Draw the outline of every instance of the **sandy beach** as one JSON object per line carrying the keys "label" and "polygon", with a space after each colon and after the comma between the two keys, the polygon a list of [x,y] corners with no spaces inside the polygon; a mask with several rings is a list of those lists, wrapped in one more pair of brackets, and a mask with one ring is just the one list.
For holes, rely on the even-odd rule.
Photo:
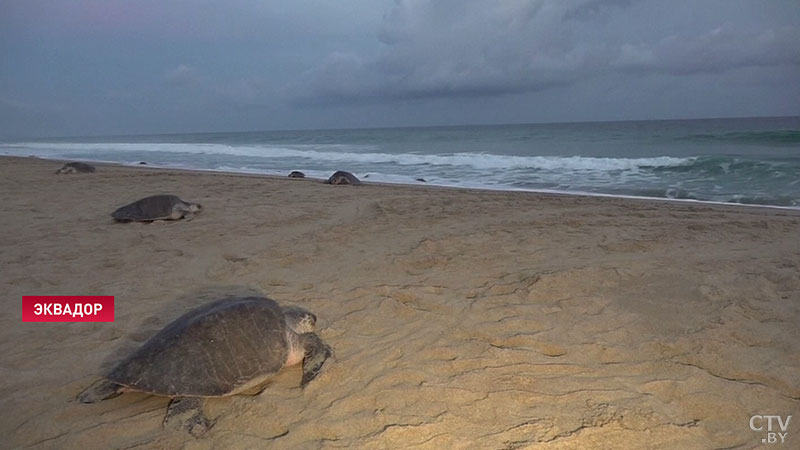
{"label": "sandy beach", "polygon": [[[27,449],[252,449],[256,448],[477,449],[758,448],[767,434],[749,429],[752,415],[793,415],[783,448],[799,448],[800,433],[800,211],[730,205],[384,185],[330,186],[314,180],[100,165],[94,174],[54,175],[61,161],[4,157],[0,159],[0,287],[4,293],[1,321],[0,447]],[[250,292],[308,308],[318,315],[319,334],[336,352],[321,375],[300,390],[300,368],[286,368],[262,394],[209,400],[205,409],[216,425],[201,439],[161,427],[168,399],[133,393],[88,406],[74,397],[173,319],[189,309],[225,294]],[[20,308],[22,295],[115,295],[116,319],[113,323],[22,323]],[[161,192],[204,204],[204,211],[190,221],[118,224],[108,214],[123,204]]]}

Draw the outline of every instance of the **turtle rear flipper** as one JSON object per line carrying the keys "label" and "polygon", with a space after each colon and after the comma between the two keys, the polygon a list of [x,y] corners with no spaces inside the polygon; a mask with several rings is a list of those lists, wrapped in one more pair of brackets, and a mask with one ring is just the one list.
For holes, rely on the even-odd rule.
{"label": "turtle rear flipper", "polygon": [[175,397],[170,403],[162,425],[175,429],[187,431],[195,437],[199,437],[206,433],[214,424],[207,419],[203,411],[204,399],[196,397]]}
{"label": "turtle rear flipper", "polygon": [[100,379],[94,383],[78,395],[77,398],[81,403],[92,403],[116,397],[122,394],[124,387],[107,379]]}
{"label": "turtle rear flipper", "polygon": [[303,361],[303,374],[300,387],[303,387],[319,374],[326,359],[332,355],[331,348],[322,342],[320,338],[315,333],[304,333],[300,335],[300,342],[304,349],[305,353]]}

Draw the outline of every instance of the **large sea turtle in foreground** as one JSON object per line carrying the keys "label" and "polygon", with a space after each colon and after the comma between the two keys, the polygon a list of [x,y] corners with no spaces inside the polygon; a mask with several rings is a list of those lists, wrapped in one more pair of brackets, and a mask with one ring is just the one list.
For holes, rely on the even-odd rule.
{"label": "large sea turtle in foreground", "polygon": [[86,173],[93,173],[96,171],[95,167],[88,164],[83,163],[79,162],[71,162],[66,164],[56,171],[56,174],[63,174]]}
{"label": "large sea turtle in foreground", "polygon": [[168,325],[136,351],[118,364],[105,378],[98,381],[77,396],[82,403],[90,403],[115,397],[126,390],[171,397],[163,425],[185,430],[196,436],[202,435],[213,425],[203,413],[204,398],[257,393],[268,380],[283,367],[302,363],[303,373],[300,386],[304,386],[318,375],[331,350],[314,332],[317,316],[299,307],[282,307],[276,302],[265,297],[230,297],[203,305],[183,315]]}
{"label": "large sea turtle in foreground", "polygon": [[361,185],[362,183],[356,176],[349,172],[343,171],[338,171],[331,175],[326,182],[327,184],[336,185]]}
{"label": "large sea turtle in foreground", "polygon": [[114,220],[123,222],[138,221],[150,222],[156,220],[175,220],[183,218],[190,220],[193,218],[195,213],[199,212],[202,208],[201,204],[185,202],[175,195],[156,195],[141,199],[121,207],[114,211],[111,215]]}

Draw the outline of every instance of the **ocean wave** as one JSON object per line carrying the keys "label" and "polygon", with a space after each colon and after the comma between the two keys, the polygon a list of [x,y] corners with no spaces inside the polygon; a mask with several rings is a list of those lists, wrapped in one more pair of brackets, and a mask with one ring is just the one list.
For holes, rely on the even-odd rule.
{"label": "ocean wave", "polygon": [[336,170],[348,170],[368,181],[420,185],[419,177],[425,179],[427,185],[488,189],[584,193],[595,195],[632,196],[799,207],[800,161],[796,156],[780,154],[671,156],[659,152],[649,157],[523,156],[506,154],[457,152],[448,153],[380,152],[380,146],[339,144],[250,144],[137,142],[133,143],[28,142],[0,144],[0,153],[47,158],[135,164],[145,160],[150,166],[277,175],[284,176],[292,170],[301,170],[310,177],[325,179]]}
{"label": "ocean wave", "polygon": [[73,153],[154,152],[238,156],[264,158],[290,158],[359,164],[395,164],[403,166],[453,166],[470,167],[477,170],[509,170],[526,169],[552,171],[622,171],[646,168],[669,167],[691,165],[697,158],[661,156],[645,158],[586,157],[582,156],[521,156],[478,153],[425,154],[415,153],[388,153],[344,151],[341,145],[326,151],[319,145],[317,149],[295,148],[288,146],[235,146],[219,144],[149,143],[20,143],[11,145],[18,148],[55,153],[59,156],[68,156]]}
{"label": "ocean wave", "polygon": [[691,172],[708,176],[752,175],[765,175],[776,177],[796,175],[800,169],[797,160],[790,159],[782,160],[756,160],[726,156],[705,156],[695,158],[692,164],[666,167],[656,167],[652,170],[657,173],[686,173]]}
{"label": "ocean wave", "polygon": [[707,142],[742,143],[743,144],[762,144],[785,145],[793,145],[800,144],[800,131],[796,130],[774,130],[772,131],[759,131],[737,132],[715,133],[706,133],[689,135],[685,139],[690,141]]}

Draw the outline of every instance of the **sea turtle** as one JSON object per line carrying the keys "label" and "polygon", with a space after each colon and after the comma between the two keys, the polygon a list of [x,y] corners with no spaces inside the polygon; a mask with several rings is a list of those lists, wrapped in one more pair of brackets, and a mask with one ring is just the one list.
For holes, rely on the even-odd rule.
{"label": "sea turtle", "polygon": [[115,397],[126,391],[135,391],[172,398],[162,425],[188,431],[195,436],[200,436],[213,426],[203,413],[204,398],[221,397],[239,394],[254,395],[260,392],[272,376],[284,367],[302,363],[301,388],[316,377],[332,351],[315,333],[316,315],[299,307],[282,307],[276,302],[265,297],[250,296],[224,298],[201,306],[188,312],[169,324],[132,354],[123,360],[104,378],[97,381],[76,397],[81,403],[91,403]]}
{"label": "sea turtle", "polygon": [[344,171],[338,171],[329,177],[326,183],[333,185],[360,185],[361,181],[355,176],[352,173]]}
{"label": "sea turtle", "polygon": [[79,162],[71,162],[67,163],[59,169],[57,170],[56,174],[63,174],[86,173],[92,173],[96,171],[95,167],[88,164],[83,163]]}
{"label": "sea turtle", "polygon": [[111,215],[114,220],[123,222],[136,221],[150,222],[156,220],[176,220],[184,217],[188,220],[192,219],[195,213],[199,212],[203,207],[199,204],[186,202],[174,195],[156,195],[147,197],[121,207],[114,211]]}
{"label": "sea turtle", "polygon": [[289,173],[288,177],[293,178],[305,178],[305,174],[303,172],[299,171],[291,171],[293,172]]}

